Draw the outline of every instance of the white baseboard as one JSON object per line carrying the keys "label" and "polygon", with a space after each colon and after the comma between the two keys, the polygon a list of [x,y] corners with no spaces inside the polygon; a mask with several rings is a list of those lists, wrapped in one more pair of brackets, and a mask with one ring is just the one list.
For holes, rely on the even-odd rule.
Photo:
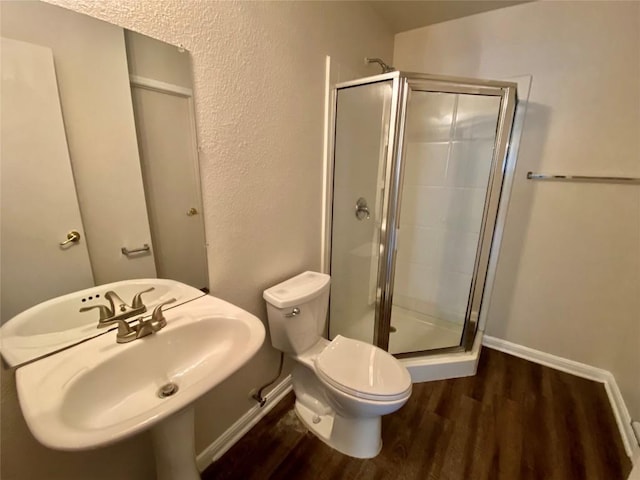
{"label": "white baseboard", "polygon": [[225,453],[280,402],[292,389],[291,375],[288,375],[265,396],[267,402],[263,408],[256,404],[199,454],[196,459],[197,466],[200,472],[204,471],[207,467],[219,458]]}
{"label": "white baseboard", "polygon": [[612,373],[606,370],[557,356],[497,338],[485,335],[483,339],[483,345],[557,370],[591,380],[603,383],[610,402],[615,419],[618,426],[626,453],[630,458],[634,458],[640,449],[632,427],[632,421],[626,405]]}

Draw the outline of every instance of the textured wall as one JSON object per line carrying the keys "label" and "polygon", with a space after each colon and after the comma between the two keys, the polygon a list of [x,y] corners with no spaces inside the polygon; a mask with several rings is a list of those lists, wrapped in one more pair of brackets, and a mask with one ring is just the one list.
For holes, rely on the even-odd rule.
{"label": "textured wall", "polygon": [[609,370],[614,374],[633,417],[640,419],[640,313],[640,189],[636,186],[526,181],[526,171],[591,175],[640,176],[640,2],[532,2],[398,34],[395,41],[394,62],[398,68],[463,76],[499,79],[527,73],[534,77],[486,330],[490,335]]}
{"label": "textured wall", "polygon": [[[324,57],[329,53],[344,72],[361,76],[378,72],[377,68],[363,66],[364,55],[390,58],[394,39],[384,25],[368,7],[356,2],[266,2],[254,3],[162,1],[105,2],[56,0],[57,4],[100,18],[173,44],[181,44],[192,53],[206,230],[209,247],[209,265],[212,293],[266,319],[262,290],[300,271],[320,268],[324,78]],[[16,403],[14,386],[8,381],[3,385],[2,432],[2,479],[143,479],[154,477],[148,437],[144,434],[120,445],[90,452],[60,453],[40,447],[27,431]],[[196,447],[200,451],[253,405],[247,399],[249,390],[267,380],[276,371],[278,354],[267,344],[249,365],[200,400],[196,408]]]}

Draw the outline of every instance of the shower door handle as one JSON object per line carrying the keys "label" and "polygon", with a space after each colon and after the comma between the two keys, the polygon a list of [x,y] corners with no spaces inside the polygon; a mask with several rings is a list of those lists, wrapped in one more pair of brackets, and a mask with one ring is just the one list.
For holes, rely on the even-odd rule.
{"label": "shower door handle", "polygon": [[370,219],[370,212],[367,203],[366,199],[360,196],[356,202],[355,211],[355,215],[358,220],[361,221],[365,219]]}

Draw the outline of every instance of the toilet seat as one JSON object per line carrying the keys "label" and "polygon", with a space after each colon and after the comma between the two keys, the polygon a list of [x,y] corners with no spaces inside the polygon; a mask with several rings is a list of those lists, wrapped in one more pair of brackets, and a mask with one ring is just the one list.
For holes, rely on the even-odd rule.
{"label": "toilet seat", "polygon": [[412,386],[411,378],[405,367],[393,356],[379,348],[367,343],[337,335],[315,359],[314,363],[318,377],[328,385],[344,393],[360,398],[382,402],[402,399],[410,395]]}

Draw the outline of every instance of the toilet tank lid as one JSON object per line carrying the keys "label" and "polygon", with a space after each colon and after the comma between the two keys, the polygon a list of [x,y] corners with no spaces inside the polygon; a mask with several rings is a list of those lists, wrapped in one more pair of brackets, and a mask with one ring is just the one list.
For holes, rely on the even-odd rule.
{"label": "toilet tank lid", "polygon": [[272,305],[278,308],[285,308],[299,305],[318,296],[329,287],[330,280],[330,276],[326,274],[311,271],[307,271],[298,275],[268,289],[263,292],[263,298]]}

